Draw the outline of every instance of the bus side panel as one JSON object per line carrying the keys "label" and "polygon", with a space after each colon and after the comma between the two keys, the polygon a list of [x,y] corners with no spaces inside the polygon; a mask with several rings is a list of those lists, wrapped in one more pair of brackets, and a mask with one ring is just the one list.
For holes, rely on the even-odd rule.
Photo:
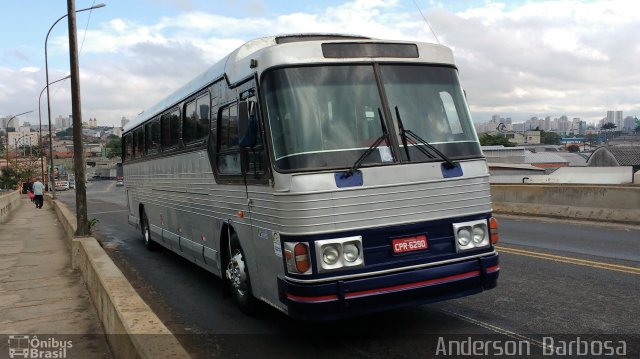
{"label": "bus side panel", "polygon": [[247,188],[249,197],[251,201],[251,216],[253,227],[253,240],[255,247],[255,264],[260,270],[257,274],[259,277],[259,281],[254,281],[253,287],[259,287],[253,292],[261,299],[282,311],[286,311],[279,300],[277,282],[277,277],[284,274],[283,252],[277,227],[274,222],[266,222],[265,218],[273,219],[279,215],[278,209],[274,207],[275,197],[273,193],[273,189],[269,186],[264,186],[254,185]]}

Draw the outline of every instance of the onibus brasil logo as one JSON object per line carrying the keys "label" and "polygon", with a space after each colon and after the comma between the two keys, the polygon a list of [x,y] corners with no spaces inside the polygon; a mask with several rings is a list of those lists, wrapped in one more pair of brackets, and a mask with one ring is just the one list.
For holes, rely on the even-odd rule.
{"label": "onibus brasil logo", "polygon": [[72,348],[73,344],[71,340],[58,340],[54,338],[39,339],[37,336],[21,335],[9,335],[8,344],[10,358],[67,358],[67,349]]}

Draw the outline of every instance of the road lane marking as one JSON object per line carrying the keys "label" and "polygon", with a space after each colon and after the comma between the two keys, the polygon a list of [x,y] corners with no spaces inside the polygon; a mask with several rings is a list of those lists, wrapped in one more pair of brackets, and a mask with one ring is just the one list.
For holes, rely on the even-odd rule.
{"label": "road lane marking", "polygon": [[524,250],[500,246],[496,246],[497,251],[518,255],[526,256],[534,258],[542,259],[565,263],[609,270],[632,274],[640,275],[640,267],[636,267],[619,265],[604,262],[600,262],[570,257],[555,255],[544,253]]}
{"label": "road lane marking", "polygon": [[104,214],[113,213],[128,212],[128,210],[113,210],[115,211],[110,211],[96,212],[88,213],[88,215],[95,215]]}
{"label": "road lane marking", "polygon": [[545,344],[542,342],[508,330],[473,318],[454,312],[445,309],[441,310],[445,313],[472,324],[479,326],[499,334],[501,334],[520,341],[526,341],[531,343],[541,348],[545,348]]}

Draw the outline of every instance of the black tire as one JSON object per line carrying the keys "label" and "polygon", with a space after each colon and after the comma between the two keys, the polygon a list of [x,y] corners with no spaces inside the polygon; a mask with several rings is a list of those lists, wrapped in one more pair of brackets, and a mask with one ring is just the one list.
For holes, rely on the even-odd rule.
{"label": "black tire", "polygon": [[142,211],[141,220],[141,229],[144,243],[146,248],[151,251],[157,249],[157,244],[152,240],[150,230],[148,219],[146,214],[144,210]]}
{"label": "black tire", "polygon": [[245,255],[240,245],[236,235],[232,234],[229,246],[230,250],[229,258],[227,268],[225,272],[225,277],[230,287],[233,300],[241,311],[246,314],[251,314],[255,313],[256,305],[256,300],[252,293],[250,277]]}

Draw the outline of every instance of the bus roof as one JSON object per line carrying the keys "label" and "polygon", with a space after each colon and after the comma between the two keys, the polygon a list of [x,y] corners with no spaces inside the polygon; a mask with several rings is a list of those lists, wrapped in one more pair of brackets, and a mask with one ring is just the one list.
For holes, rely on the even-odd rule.
{"label": "bus roof", "polygon": [[[454,66],[453,54],[449,48],[438,44],[404,41],[375,39],[356,35],[334,34],[290,34],[259,38],[249,41],[220,60],[206,71],[199,75],[164,99],[141,113],[123,128],[124,132],[129,131],[147,120],[160,114],[168,108],[188,98],[218,79],[225,78],[229,85],[235,84],[265,70],[275,66],[311,63],[358,61],[396,61],[400,59],[386,56],[378,58],[368,56],[357,58],[352,56],[327,58],[323,54],[322,43],[373,43],[396,44],[413,44],[417,47],[419,56],[412,58],[400,58],[404,62],[429,63],[445,64]],[[252,59],[258,62],[256,67],[251,66]]]}

